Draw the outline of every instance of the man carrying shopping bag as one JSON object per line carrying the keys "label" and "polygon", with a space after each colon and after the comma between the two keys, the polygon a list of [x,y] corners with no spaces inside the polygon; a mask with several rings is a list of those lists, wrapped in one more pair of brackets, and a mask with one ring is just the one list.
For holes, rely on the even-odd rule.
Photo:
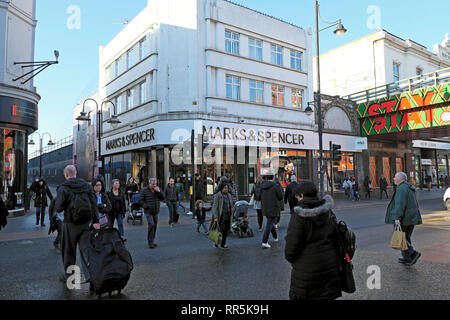
{"label": "man carrying shopping bag", "polygon": [[404,246],[401,251],[402,257],[397,261],[408,266],[415,264],[421,255],[421,253],[415,250],[412,245],[411,236],[415,225],[419,225],[422,224],[422,220],[415,194],[415,187],[406,182],[407,178],[406,174],[402,172],[398,172],[393,179],[397,187],[387,209],[385,220],[385,224],[393,224],[400,227],[405,234],[407,245],[407,250]]}

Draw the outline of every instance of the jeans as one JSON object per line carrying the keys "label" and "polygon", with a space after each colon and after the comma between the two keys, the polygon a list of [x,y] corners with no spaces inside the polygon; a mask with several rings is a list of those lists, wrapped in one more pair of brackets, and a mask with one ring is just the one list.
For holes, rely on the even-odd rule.
{"label": "jeans", "polygon": [[410,225],[412,226],[402,226],[402,231],[405,232],[406,240],[407,240],[408,250],[401,251],[402,257],[406,259],[410,259],[412,255],[415,251],[412,245],[411,238],[412,233],[414,228],[414,225]]}
{"label": "jeans", "polygon": [[202,226],[205,231],[205,232],[209,232],[208,231],[206,224],[206,221],[204,220],[200,220],[198,221],[197,222],[197,226],[196,231],[199,232],[200,230],[200,226]]}
{"label": "jeans", "polygon": [[257,209],[257,217],[259,229],[262,229],[263,225],[263,216],[262,209]]}
{"label": "jeans", "polygon": [[169,210],[169,224],[176,223],[178,222],[177,203],[176,201],[175,201],[167,201],[166,203]]}
{"label": "jeans", "polygon": [[78,245],[80,244],[79,248],[81,261],[81,267],[87,281],[90,277],[88,270],[86,258],[87,256],[85,252],[89,246],[89,222],[81,225],[70,223],[63,222],[63,227],[61,248],[62,257],[65,273],[66,273],[69,267],[76,264],[76,253]]}
{"label": "jeans", "polygon": [[158,214],[153,215],[149,213],[145,213],[148,224],[148,232],[147,237],[148,243],[149,245],[153,245],[156,234],[158,219]]}
{"label": "jeans", "polygon": [[117,219],[118,230],[122,237],[124,236],[124,229],[123,225],[124,215],[119,213],[117,217],[113,215],[108,215],[108,227],[111,227],[111,229],[114,225],[114,221]]}
{"label": "jeans", "polygon": [[389,199],[389,197],[386,189],[380,189],[380,199],[382,199],[383,191],[386,195],[386,198]]}
{"label": "jeans", "polygon": [[220,231],[222,235],[222,241],[221,245],[223,248],[226,244],[227,236],[230,229],[230,221],[228,220],[223,219],[223,215],[222,215],[219,221],[219,225]]}
{"label": "jeans", "polygon": [[36,207],[36,224],[38,224],[40,219],[41,224],[44,224],[45,216],[46,212],[46,208],[44,207]]}
{"label": "jeans", "polygon": [[269,234],[272,233],[273,239],[277,239],[278,238],[276,230],[274,225],[275,225],[277,218],[278,217],[266,217],[266,222],[267,220],[266,226],[263,235],[262,243],[267,243],[269,238]]}

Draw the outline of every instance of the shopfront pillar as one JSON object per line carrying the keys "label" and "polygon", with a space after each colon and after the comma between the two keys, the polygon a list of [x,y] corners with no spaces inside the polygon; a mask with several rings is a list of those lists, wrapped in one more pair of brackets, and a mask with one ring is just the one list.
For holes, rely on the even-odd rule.
{"label": "shopfront pillar", "polygon": [[166,186],[169,182],[170,168],[170,150],[168,147],[164,147],[164,174],[165,184]]}
{"label": "shopfront pillar", "polygon": [[157,174],[157,169],[156,171],[157,165],[157,154],[156,150],[152,150],[150,151],[151,163],[150,178],[156,178]]}

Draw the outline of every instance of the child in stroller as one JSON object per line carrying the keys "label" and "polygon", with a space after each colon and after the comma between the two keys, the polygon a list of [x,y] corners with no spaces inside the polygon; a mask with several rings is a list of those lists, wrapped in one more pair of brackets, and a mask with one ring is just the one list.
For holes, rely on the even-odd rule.
{"label": "child in stroller", "polygon": [[253,231],[249,225],[247,215],[249,203],[246,201],[237,201],[235,205],[235,211],[233,217],[232,225],[232,229],[241,239],[246,234],[250,237],[254,237]]}
{"label": "child in stroller", "polygon": [[140,194],[137,192],[133,194],[132,193],[128,193],[129,200],[129,204],[127,221],[128,223],[132,220],[133,224],[138,221],[141,224],[143,224],[143,218],[144,212],[139,203]]}

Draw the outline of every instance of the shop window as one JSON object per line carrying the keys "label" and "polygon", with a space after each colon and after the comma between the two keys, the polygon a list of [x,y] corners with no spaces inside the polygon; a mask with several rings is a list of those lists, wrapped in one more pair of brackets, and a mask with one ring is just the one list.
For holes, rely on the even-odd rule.
{"label": "shop window", "polygon": [[396,173],[400,172],[404,172],[403,169],[403,158],[398,158],[397,156],[396,161]]}
{"label": "shop window", "polygon": [[377,187],[378,185],[378,180],[376,166],[376,158],[375,156],[371,156],[369,161],[369,165],[370,177],[369,177],[373,187]]}

